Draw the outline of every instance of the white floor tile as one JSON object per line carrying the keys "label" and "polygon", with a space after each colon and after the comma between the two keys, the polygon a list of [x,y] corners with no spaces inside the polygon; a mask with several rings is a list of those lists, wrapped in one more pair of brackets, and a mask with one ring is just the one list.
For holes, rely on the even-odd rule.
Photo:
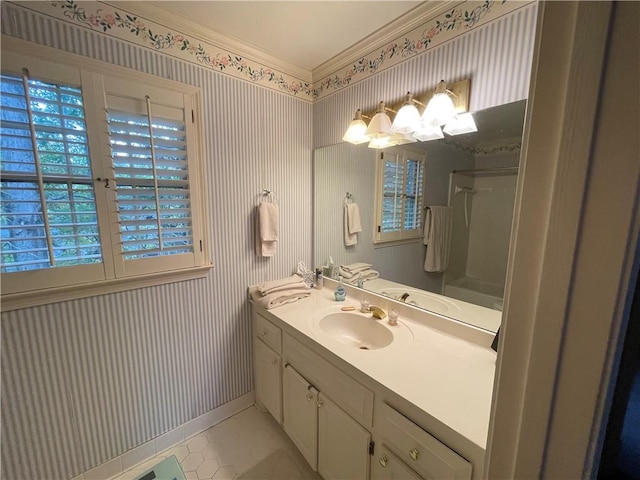
{"label": "white floor tile", "polygon": [[[255,407],[250,407],[217,425],[186,439],[173,447],[149,459],[118,476],[118,480],[132,480],[143,473],[168,456],[175,455],[188,480],[231,480],[248,472],[273,478],[273,468],[285,468],[291,470],[283,473],[288,478],[300,478],[314,480],[321,478],[309,466],[282,429],[268,413],[256,411]],[[284,456],[289,458],[286,462],[282,463]]]}

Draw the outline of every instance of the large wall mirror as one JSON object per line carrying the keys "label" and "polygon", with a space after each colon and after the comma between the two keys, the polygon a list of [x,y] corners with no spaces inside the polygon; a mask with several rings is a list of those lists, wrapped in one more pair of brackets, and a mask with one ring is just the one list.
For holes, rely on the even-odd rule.
{"label": "large wall mirror", "polygon": [[[396,298],[418,307],[494,332],[500,325],[522,135],[526,102],[524,100],[473,113],[478,132],[380,150],[369,149],[366,144],[356,145],[342,143],[318,149],[314,152],[314,259],[316,265],[325,265],[331,257],[335,265],[369,264],[375,273],[362,283],[362,288]],[[426,208],[446,205],[451,221],[448,262],[443,272],[426,272],[425,257],[426,249],[422,237],[379,242],[376,200],[382,198],[379,192],[381,152],[389,158],[425,158],[424,170],[418,180],[422,184],[421,201],[410,203],[418,208],[423,228]],[[357,234],[357,243],[346,247],[344,231],[344,202],[355,202],[359,209],[362,231]]]}

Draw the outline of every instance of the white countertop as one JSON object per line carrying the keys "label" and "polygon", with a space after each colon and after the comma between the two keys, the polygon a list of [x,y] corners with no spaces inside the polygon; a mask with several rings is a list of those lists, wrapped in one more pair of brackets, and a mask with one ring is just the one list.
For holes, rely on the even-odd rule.
{"label": "white countertop", "polygon": [[[395,333],[405,332],[387,347],[375,350],[361,350],[343,344],[320,330],[316,322],[327,313],[340,312],[343,306],[359,306],[359,298],[363,296],[377,298],[373,294],[350,291],[345,302],[335,302],[333,295],[333,285],[328,285],[322,290],[313,290],[310,297],[267,311],[283,322],[350,364],[375,381],[383,385],[481,448],[486,449],[495,367],[496,353],[490,349],[457,336],[455,332],[474,328],[457,322],[451,329],[441,329],[443,319],[431,313],[409,308],[386,299],[379,299],[386,308],[392,303],[400,314],[398,327],[389,326],[386,319],[376,320]],[[405,334],[407,328],[412,335]]]}

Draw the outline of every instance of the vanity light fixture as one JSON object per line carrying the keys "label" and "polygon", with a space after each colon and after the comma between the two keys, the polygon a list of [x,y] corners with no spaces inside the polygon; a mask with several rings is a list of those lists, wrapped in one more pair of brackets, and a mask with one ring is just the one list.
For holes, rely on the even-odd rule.
{"label": "vanity light fixture", "polygon": [[390,130],[395,133],[409,134],[414,132],[420,121],[420,113],[417,108],[412,94],[408,92],[405,97],[404,103],[397,113]]}
{"label": "vanity light fixture", "polygon": [[[435,90],[424,92],[416,97],[410,92],[406,93],[402,104],[389,109],[382,100],[374,113],[363,114],[359,108],[342,140],[355,144],[363,143],[369,141],[369,147],[378,149],[403,144],[444,138],[443,131],[448,135],[456,135],[478,131],[472,116],[469,112],[470,79],[465,79],[451,84],[451,91],[444,80],[440,81]],[[392,114],[393,124],[387,111]],[[368,126],[364,119],[370,119]]]}
{"label": "vanity light fixture", "polygon": [[367,125],[362,118],[362,114],[360,109],[357,109],[353,120],[348,127],[347,131],[343,137],[343,140],[349,142],[353,144],[358,144],[370,141],[370,137],[368,137],[365,133],[367,129]]}

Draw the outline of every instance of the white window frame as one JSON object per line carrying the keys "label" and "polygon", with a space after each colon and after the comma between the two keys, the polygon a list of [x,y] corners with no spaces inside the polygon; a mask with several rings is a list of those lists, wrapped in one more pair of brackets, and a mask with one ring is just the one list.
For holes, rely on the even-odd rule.
{"label": "white window frame", "polygon": [[[410,243],[419,241],[422,237],[423,233],[424,211],[424,204],[426,181],[426,154],[421,151],[405,148],[400,148],[396,147],[383,150],[376,154],[376,186],[375,199],[373,243],[377,245],[382,246],[403,243]],[[402,161],[405,166],[403,176],[402,183],[399,187],[399,195],[402,199],[401,204],[400,218],[401,218],[400,230],[393,232],[382,232],[381,229],[383,212],[384,190],[384,167],[385,161],[390,157],[394,157]],[[404,230],[404,214],[406,206],[406,175],[407,173],[406,164],[408,160],[421,161],[423,165],[422,192],[422,200],[418,215],[420,215],[420,228],[408,230]]]}
{"label": "white window frame", "polygon": [[209,258],[206,218],[203,183],[201,93],[199,88],[160,78],[49,48],[2,36],[3,49],[1,60],[3,73],[21,76],[23,68],[27,68],[31,76],[40,80],[81,86],[82,91],[91,167],[93,178],[114,178],[106,119],[104,87],[128,88],[133,95],[147,94],[165,101],[177,98],[191,118],[185,119],[189,161],[189,187],[194,251],[186,263],[182,255],[168,255],[160,257],[124,261],[120,249],[120,233],[118,228],[115,188],[105,189],[103,182],[94,182],[94,189],[103,262],[99,263],[1,274],[2,311],[147,286],[203,277],[213,266]]}

